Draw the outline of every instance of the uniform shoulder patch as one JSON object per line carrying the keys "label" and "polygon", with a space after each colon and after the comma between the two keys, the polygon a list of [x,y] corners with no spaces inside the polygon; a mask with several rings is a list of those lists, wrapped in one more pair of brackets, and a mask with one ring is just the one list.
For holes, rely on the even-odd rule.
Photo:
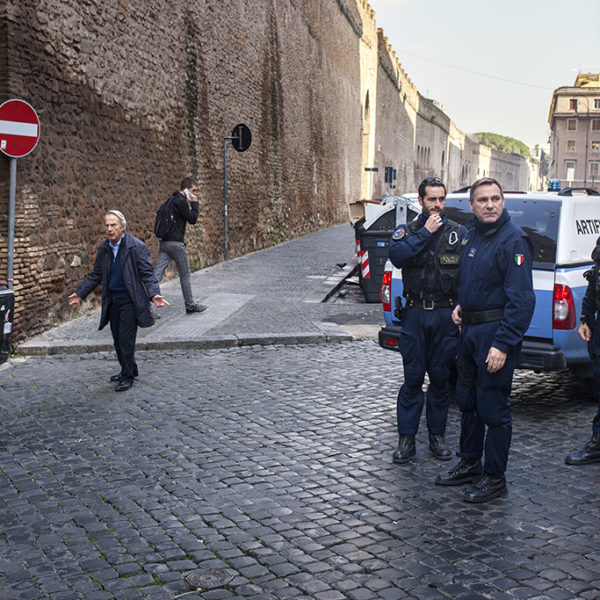
{"label": "uniform shoulder patch", "polygon": [[396,241],[401,239],[406,235],[406,231],[405,228],[401,226],[397,228],[394,232],[392,236],[392,239]]}
{"label": "uniform shoulder patch", "polygon": [[514,257],[515,264],[518,266],[520,266],[524,263],[525,259],[524,255],[522,254],[515,254]]}

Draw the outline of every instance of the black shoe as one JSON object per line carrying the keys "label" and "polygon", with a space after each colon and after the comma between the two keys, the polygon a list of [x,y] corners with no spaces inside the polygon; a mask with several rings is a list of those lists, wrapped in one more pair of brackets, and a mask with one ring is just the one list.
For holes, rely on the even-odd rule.
{"label": "black shoe", "polygon": [[482,473],[482,465],[480,460],[474,463],[469,463],[462,458],[459,463],[449,470],[448,473],[438,475],[434,484],[446,486],[455,486],[471,482],[480,477]]}
{"label": "black shoe", "polygon": [[133,379],[129,380],[128,379],[124,379],[119,382],[115,389],[116,392],[120,392],[128,390],[133,386]]}
{"label": "black shoe", "polygon": [[408,462],[416,454],[415,441],[415,436],[413,435],[399,434],[399,443],[393,454],[393,462],[400,464]]}
{"label": "black shoe", "polygon": [[[110,381],[112,382],[121,381],[123,377],[121,373],[110,376]],[[134,378],[137,378],[138,376],[138,372],[137,367],[136,370],[134,372]]]}
{"label": "black shoe", "polygon": [[434,434],[430,432],[429,435],[429,449],[432,454],[436,458],[440,460],[449,460],[452,458],[452,454],[445,440],[444,434]]}
{"label": "black shoe", "polygon": [[467,502],[474,503],[484,503],[496,498],[505,493],[507,489],[506,480],[504,474],[489,474],[485,473],[481,478],[474,486],[472,489],[466,491],[463,499]]}
{"label": "black shoe", "polygon": [[593,433],[591,440],[586,444],[582,450],[575,451],[569,454],[565,459],[565,463],[571,465],[581,465],[600,462],[600,433]]}
{"label": "black shoe", "polygon": [[207,308],[207,306],[197,303],[191,308],[190,309],[186,309],[186,314],[200,313],[204,312]]}

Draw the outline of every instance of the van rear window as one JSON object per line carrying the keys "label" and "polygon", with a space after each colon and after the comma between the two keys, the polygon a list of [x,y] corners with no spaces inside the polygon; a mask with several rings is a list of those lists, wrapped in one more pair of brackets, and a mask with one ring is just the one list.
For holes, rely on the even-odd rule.
{"label": "van rear window", "polygon": [[[536,200],[528,200],[524,198],[506,198],[505,206],[514,222],[521,227],[530,238],[533,246],[533,264],[536,269],[553,269],[555,265],[560,208],[560,204],[554,201]],[[469,204],[468,198],[447,198],[445,213],[452,220],[466,226],[473,217]]]}

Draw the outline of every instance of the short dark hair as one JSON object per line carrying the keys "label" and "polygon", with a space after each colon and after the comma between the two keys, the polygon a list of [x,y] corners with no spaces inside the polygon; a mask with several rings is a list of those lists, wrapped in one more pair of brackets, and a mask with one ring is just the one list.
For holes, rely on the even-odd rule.
{"label": "short dark hair", "polygon": [[439,178],[435,177],[429,177],[424,179],[421,183],[418,188],[418,194],[419,198],[424,199],[426,192],[426,187],[430,186],[433,187],[442,187],[444,190],[444,197],[447,193],[446,187],[443,182]]}
{"label": "short dark hair", "polygon": [[197,180],[192,177],[188,177],[190,176],[184,178],[181,182],[180,190],[188,189],[192,187],[192,186],[196,186],[198,185]]}
{"label": "short dark hair", "polygon": [[477,180],[471,185],[470,190],[470,202],[473,202],[474,195],[474,191],[479,187],[483,185],[489,185],[496,184],[500,190],[501,197],[504,198],[503,193],[502,187],[498,181],[494,178],[488,177],[484,177]]}

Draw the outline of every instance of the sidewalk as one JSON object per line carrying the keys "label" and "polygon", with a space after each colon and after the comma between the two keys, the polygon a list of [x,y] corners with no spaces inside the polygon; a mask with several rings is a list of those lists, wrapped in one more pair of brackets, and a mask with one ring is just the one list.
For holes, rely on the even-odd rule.
{"label": "sidewalk", "polygon": [[[341,283],[355,264],[355,233],[349,224],[343,224],[192,273],[192,288],[198,301],[209,307],[205,313],[186,315],[178,278],[163,283],[160,289],[172,306],[160,309],[161,317],[152,328],[138,329],[137,349],[212,348],[252,345],[315,343],[369,338],[374,337],[383,321],[380,304],[337,301],[323,302]],[[17,352],[23,355],[82,353],[112,350],[113,346],[109,326],[98,332],[99,308],[17,345]]]}

